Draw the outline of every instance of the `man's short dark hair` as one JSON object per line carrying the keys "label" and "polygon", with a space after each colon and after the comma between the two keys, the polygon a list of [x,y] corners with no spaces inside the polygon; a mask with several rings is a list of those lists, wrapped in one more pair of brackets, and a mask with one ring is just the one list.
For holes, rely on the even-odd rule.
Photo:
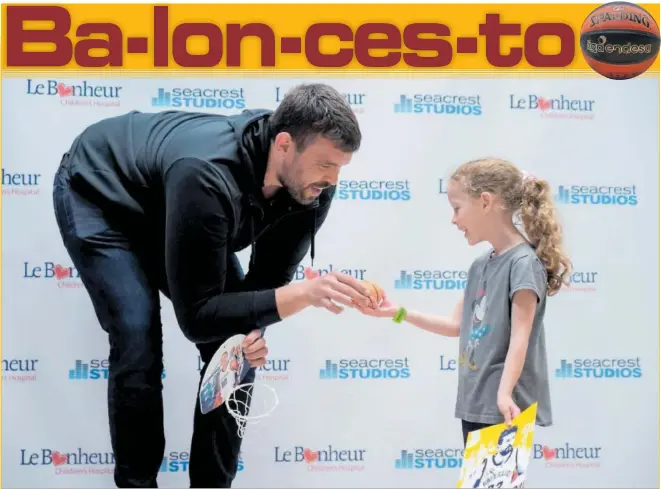
{"label": "man's short dark hair", "polygon": [[329,85],[321,84],[301,84],[289,90],[270,118],[270,135],[272,140],[281,132],[289,132],[297,147],[298,151],[303,151],[315,138],[319,136],[329,139],[342,151],[350,153],[356,152],[360,147],[362,136],[357,119],[350,105],[343,95]]}

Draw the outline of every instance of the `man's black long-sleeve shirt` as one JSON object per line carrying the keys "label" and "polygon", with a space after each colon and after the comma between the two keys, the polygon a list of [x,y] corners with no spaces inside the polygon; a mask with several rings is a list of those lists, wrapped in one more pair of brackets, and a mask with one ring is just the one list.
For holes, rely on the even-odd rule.
{"label": "man's black long-sleeve shirt", "polygon": [[[286,191],[281,191],[270,202],[265,200],[261,191],[270,145],[268,122],[271,111],[255,110],[233,116],[175,111],[152,113],[133,112],[101,121],[89,127],[76,139],[70,151],[72,187],[100,206],[108,218],[120,227],[127,225],[149,229],[153,234],[148,240],[156,256],[162,257],[162,275],[167,278],[163,292],[172,300],[180,327],[188,339],[196,343],[217,341],[280,321],[275,300],[275,289],[290,282],[297,267],[312,246],[315,234],[326,218],[335,188],[326,189],[315,204],[303,206],[292,200]],[[249,269],[241,291],[225,291],[225,275],[229,255],[253,245]]]}

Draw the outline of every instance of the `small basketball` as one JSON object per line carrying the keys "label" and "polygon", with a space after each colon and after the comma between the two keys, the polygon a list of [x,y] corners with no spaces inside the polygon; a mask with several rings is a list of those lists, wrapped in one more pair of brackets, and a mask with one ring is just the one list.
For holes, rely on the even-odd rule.
{"label": "small basketball", "polygon": [[585,20],[580,29],[580,44],[583,55],[588,65],[596,72],[607,78],[615,80],[624,80],[636,77],[647,71],[654,62],[659,52],[660,42],[659,28],[652,15],[640,6],[632,3],[619,1],[605,4],[593,10]]}
{"label": "small basketball", "polygon": [[380,306],[383,301],[384,293],[383,289],[376,283],[372,281],[368,280],[361,281],[368,287],[369,287],[371,291],[370,296],[375,305]]}

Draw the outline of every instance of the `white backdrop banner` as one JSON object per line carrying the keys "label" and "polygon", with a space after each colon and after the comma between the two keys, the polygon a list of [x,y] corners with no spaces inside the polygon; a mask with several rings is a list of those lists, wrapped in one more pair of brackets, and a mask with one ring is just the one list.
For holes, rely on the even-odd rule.
{"label": "white backdrop banner", "polygon": [[[379,282],[398,303],[428,312],[448,315],[465,287],[466,270],[484,246],[470,248],[452,224],[446,193],[448,172],[463,161],[484,156],[503,157],[552,183],[575,270],[570,288],[550,299],[546,318],[554,427],[537,429],[527,487],[653,487],[658,476],[658,255],[659,80],[641,79],[619,82],[602,79],[327,79],[345,95],[357,113],[364,135],[364,145],[344,171],[330,216],[318,236],[315,269],[340,271]],[[113,457],[109,441],[106,396],[108,344],[88,298],[60,240],[52,208],[52,181],[61,157],[79,132],[95,121],[132,110],[155,111],[175,109],[233,114],[245,108],[275,108],[287,90],[304,79],[44,79],[4,78],[2,89],[2,251],[3,487],[113,487]],[[428,334],[411,326],[365,317],[350,309],[338,317],[324,310],[310,309],[267,330],[270,359],[257,376],[277,389],[281,403],[271,417],[248,429],[234,487],[453,487],[457,482],[462,455],[461,424],[454,416],[458,340]],[[165,374],[164,391],[167,447],[159,478],[160,487],[188,487],[188,457],[200,364],[196,348],[182,336],[169,302],[163,297]],[[389,368],[372,370],[375,359]],[[303,280],[304,259],[295,280]],[[240,253],[245,268],[250,252]]]}

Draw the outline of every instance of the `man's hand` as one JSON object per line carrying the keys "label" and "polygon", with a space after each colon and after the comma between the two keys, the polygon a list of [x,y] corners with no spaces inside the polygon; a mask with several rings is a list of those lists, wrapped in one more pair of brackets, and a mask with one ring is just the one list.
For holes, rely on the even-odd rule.
{"label": "man's hand", "polygon": [[336,272],[331,272],[327,274],[321,275],[317,272],[307,269],[305,270],[306,282],[306,293],[309,303],[316,307],[323,307],[336,314],[343,312],[344,308],[335,304],[338,303],[350,307],[367,307],[371,306],[370,291],[366,285],[349,275]]}
{"label": "man's hand", "polygon": [[259,367],[265,364],[268,351],[265,340],[261,335],[261,330],[252,330],[244,339],[242,345],[245,358],[253,368]]}

